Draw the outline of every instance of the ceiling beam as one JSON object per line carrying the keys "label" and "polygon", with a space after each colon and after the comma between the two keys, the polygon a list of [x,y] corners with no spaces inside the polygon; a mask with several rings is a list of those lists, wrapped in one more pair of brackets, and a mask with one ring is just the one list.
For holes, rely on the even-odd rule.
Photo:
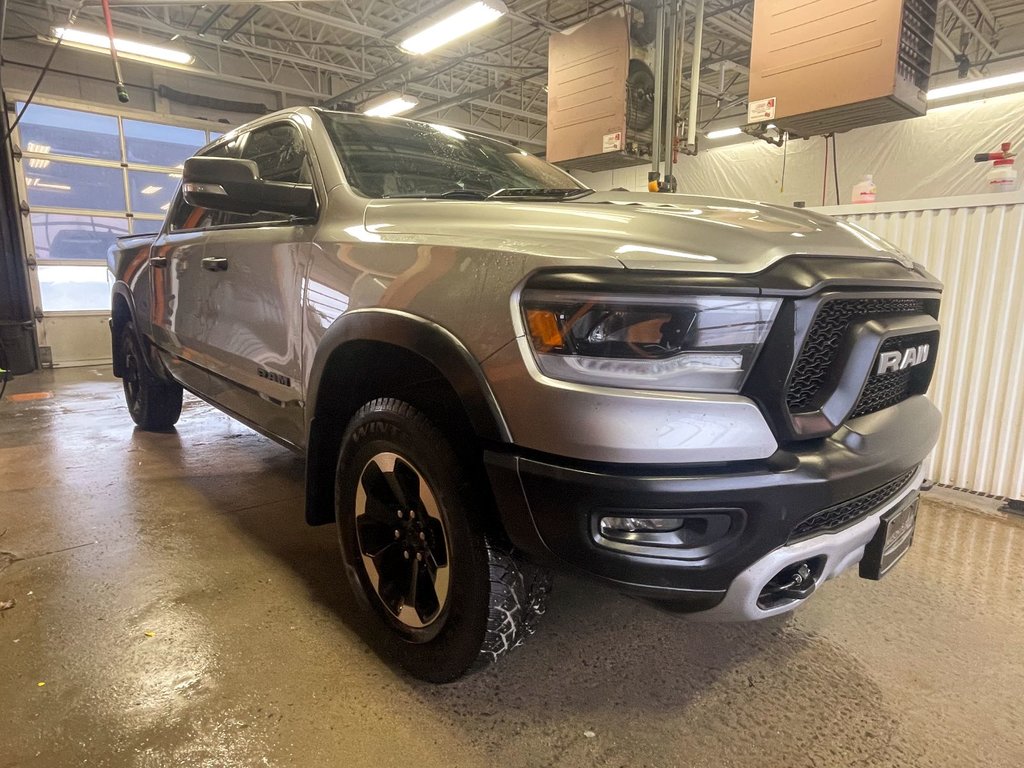
{"label": "ceiling beam", "polygon": [[408,114],[410,118],[419,118],[439,112],[452,107],[461,105],[474,100],[486,98],[504,90],[511,86],[511,80],[502,84],[480,89],[421,107]]}
{"label": "ceiling beam", "polygon": [[[138,7],[144,8],[190,6],[200,6],[208,4],[199,0],[108,0],[111,7],[119,7],[123,8]],[[221,4],[234,5],[267,5],[288,2],[293,0],[221,0]],[[82,5],[88,6],[93,5],[97,6],[101,4],[101,0],[86,0]]]}
{"label": "ceiling beam", "polygon": [[997,50],[968,17],[954,2],[948,0],[942,5],[955,15],[959,19],[961,23],[986,50],[993,56],[1000,55]]}

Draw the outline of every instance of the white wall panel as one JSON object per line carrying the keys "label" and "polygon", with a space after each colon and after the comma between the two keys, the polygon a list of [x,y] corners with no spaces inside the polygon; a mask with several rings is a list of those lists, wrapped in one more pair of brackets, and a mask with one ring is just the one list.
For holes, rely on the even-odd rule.
{"label": "white wall panel", "polygon": [[936,375],[929,393],[945,415],[942,434],[931,461],[930,476],[941,483],[1014,498],[1024,498],[1024,255],[1024,202],[1017,196],[1004,203],[993,202],[992,196],[983,196],[973,205],[969,198],[950,199],[945,207],[921,210],[848,213],[849,208],[831,210],[895,243],[945,282],[941,314],[942,331]]}

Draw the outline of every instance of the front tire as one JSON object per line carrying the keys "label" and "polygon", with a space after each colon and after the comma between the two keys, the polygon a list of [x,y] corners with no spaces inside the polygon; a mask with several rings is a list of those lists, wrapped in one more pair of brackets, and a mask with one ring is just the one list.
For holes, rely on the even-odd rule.
{"label": "front tire", "polygon": [[120,349],[123,374],[122,381],[127,406],[133,421],[141,428],[150,431],[165,431],[174,426],[180,416],[183,399],[183,390],[179,385],[159,380],[151,372],[144,357],[134,325],[130,322],[125,324],[121,332]]}
{"label": "front tire", "polygon": [[532,634],[550,591],[549,573],[521,560],[498,534],[485,529],[480,499],[446,435],[410,404],[384,397],[370,402],[356,413],[345,432],[337,466],[336,511],[341,549],[351,584],[375,615],[379,646],[414,676],[430,682],[448,682],[500,658]]}

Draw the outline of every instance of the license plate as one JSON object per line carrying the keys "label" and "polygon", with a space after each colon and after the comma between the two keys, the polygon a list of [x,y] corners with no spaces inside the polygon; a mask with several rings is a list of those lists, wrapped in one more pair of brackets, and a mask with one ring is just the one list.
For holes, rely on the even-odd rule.
{"label": "license plate", "polygon": [[908,552],[913,540],[919,504],[919,496],[915,493],[894,509],[881,516],[879,527],[874,537],[866,547],[864,556],[860,564],[860,577],[875,580],[881,579]]}

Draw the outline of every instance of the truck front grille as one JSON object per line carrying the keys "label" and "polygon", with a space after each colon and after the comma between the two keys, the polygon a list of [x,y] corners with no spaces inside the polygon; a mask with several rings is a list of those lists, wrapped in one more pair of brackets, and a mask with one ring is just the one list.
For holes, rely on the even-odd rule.
{"label": "truck front grille", "polygon": [[916,466],[896,478],[877,488],[847,501],[822,510],[812,515],[797,525],[790,537],[790,541],[841,529],[865,517],[894,498],[905,489],[918,470]]}
{"label": "truck front grille", "polygon": [[[904,369],[883,374],[870,376],[850,417],[854,418],[876,412],[902,402],[912,395],[920,391],[920,386],[916,379],[920,372],[915,369]],[[891,337],[882,344],[880,353],[900,349],[904,349],[931,341],[933,337],[929,334],[916,334],[908,336]]]}
{"label": "truck front grille", "polygon": [[796,413],[807,409],[824,387],[844,337],[851,323],[867,318],[884,315],[927,314],[925,300],[914,298],[867,298],[863,299],[833,299],[824,303],[818,310],[796,362],[786,392],[786,401],[790,411]]}
{"label": "truck front grille", "polygon": [[851,415],[854,418],[876,412],[897,404],[907,399],[911,395],[913,378],[911,370],[902,370],[871,377],[865,387]]}

